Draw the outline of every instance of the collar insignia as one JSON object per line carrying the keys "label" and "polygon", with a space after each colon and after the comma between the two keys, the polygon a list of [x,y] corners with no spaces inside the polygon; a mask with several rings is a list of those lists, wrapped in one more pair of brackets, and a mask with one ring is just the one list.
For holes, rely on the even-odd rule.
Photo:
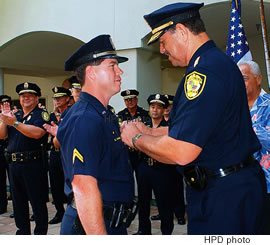
{"label": "collar insignia", "polygon": [[199,57],[197,57],[194,63],[194,69],[198,64],[200,59],[200,55]]}

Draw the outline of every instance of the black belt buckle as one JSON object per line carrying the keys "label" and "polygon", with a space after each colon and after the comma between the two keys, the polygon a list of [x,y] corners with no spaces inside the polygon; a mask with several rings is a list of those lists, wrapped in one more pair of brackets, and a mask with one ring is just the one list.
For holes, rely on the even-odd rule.
{"label": "black belt buckle", "polygon": [[188,166],[184,167],[184,174],[183,172],[184,179],[187,185],[198,191],[202,191],[203,190],[207,187],[208,181],[207,175],[203,167],[195,165],[193,166]]}

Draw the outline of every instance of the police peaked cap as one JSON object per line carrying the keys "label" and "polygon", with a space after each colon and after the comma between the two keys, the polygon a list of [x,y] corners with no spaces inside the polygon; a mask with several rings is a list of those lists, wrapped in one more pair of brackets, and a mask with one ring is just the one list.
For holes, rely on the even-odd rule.
{"label": "police peaked cap", "polygon": [[64,96],[71,96],[71,94],[70,90],[63,87],[55,87],[52,89],[53,93],[53,98],[56,98]]}
{"label": "police peaked cap", "polygon": [[125,90],[121,92],[121,96],[125,98],[123,99],[129,99],[137,97],[139,95],[139,91],[135,90],[136,89],[133,89],[129,90]]}
{"label": "police peaked cap", "polygon": [[164,95],[168,100],[169,104],[173,104],[174,96],[166,94]]}
{"label": "police peaked cap", "polygon": [[157,94],[153,94],[149,96],[147,100],[148,104],[151,105],[153,103],[158,103],[162,104],[164,108],[167,108],[169,104],[169,102],[165,95]]}
{"label": "police peaked cap", "polygon": [[1,95],[0,98],[0,103],[9,102],[11,101],[11,97],[7,95]]}
{"label": "police peaked cap", "polygon": [[72,88],[77,89],[81,89],[81,85],[76,76],[71,76],[73,77],[68,78],[69,83],[70,83]]}
{"label": "police peaked cap", "polygon": [[129,58],[118,56],[117,54],[114,45],[110,36],[111,35],[99,35],[91,40],[87,43],[80,47],[78,50],[73,53],[71,57],[66,60],[65,65],[65,71],[73,71],[78,67],[82,65],[100,58],[106,59],[107,58],[113,58],[118,60],[118,63],[126,62]]}
{"label": "police peaked cap", "polygon": [[181,3],[176,3],[167,5],[149,14],[145,15],[144,14],[144,18],[151,28],[152,30],[152,35],[149,41],[148,40],[148,45],[149,45],[155,42],[164,34],[167,29],[174,25],[178,23],[184,23],[188,21],[196,18],[200,18],[199,9],[205,4],[201,3],[200,4],[194,3],[189,3],[179,2]]}
{"label": "police peaked cap", "polygon": [[16,86],[16,92],[20,95],[24,93],[31,93],[35,94],[40,97],[41,95],[41,90],[37,84],[25,82],[26,83],[22,83]]}

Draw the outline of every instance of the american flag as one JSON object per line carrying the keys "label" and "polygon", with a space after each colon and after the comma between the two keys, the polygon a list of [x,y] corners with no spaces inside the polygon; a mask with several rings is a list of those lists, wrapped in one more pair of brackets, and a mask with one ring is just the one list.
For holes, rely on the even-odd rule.
{"label": "american flag", "polygon": [[241,20],[241,4],[240,0],[232,0],[232,7],[231,12],[229,29],[226,50],[226,54],[229,56],[237,63],[241,61],[245,61],[252,60],[252,56],[250,51],[244,30]]}

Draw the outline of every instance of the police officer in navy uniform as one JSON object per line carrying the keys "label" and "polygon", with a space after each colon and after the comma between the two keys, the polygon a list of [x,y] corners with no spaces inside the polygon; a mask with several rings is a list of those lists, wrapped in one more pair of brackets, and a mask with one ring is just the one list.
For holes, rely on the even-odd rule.
{"label": "police officer in navy uniform", "polygon": [[[139,225],[137,235],[151,235],[150,209],[152,197],[152,191],[153,189],[158,209],[160,214],[161,222],[160,228],[163,235],[169,235],[172,233],[174,225],[173,220],[174,192],[174,173],[176,170],[174,166],[170,166],[157,161],[145,154],[143,154],[142,158],[138,165],[138,188],[139,210]],[[151,128],[157,128],[164,127],[168,125],[163,116],[164,110],[168,105],[168,100],[164,95],[156,94],[152,94],[147,99],[150,109],[150,115],[152,119],[145,124]]]}
{"label": "police officer in navy uniform", "polygon": [[42,126],[45,122],[49,121],[49,114],[38,106],[39,97],[41,96],[40,88],[36,84],[27,82],[17,85],[16,90],[19,96],[22,109],[14,114],[10,109],[9,103],[4,103],[2,111],[0,115],[0,139],[8,138],[7,157],[9,161],[10,177],[10,184],[12,192],[13,207],[15,222],[18,229],[16,234],[31,234],[29,215],[29,209],[28,200],[30,201],[35,218],[36,226],[34,230],[34,234],[47,234],[48,224],[48,213],[46,203],[48,196],[48,191],[45,184],[47,177],[46,166],[46,146],[48,138],[46,132]]}
{"label": "police officer in navy uniform", "polygon": [[[53,135],[50,142],[50,155],[49,168],[49,172],[51,191],[53,199],[53,202],[57,211],[55,215],[49,222],[49,224],[56,224],[62,221],[63,216],[65,211],[64,204],[67,200],[66,196],[64,192],[64,174],[62,165],[61,158],[60,148],[55,147],[53,144]],[[68,108],[68,104],[71,93],[70,90],[63,87],[55,87],[51,90],[53,91],[53,96],[54,104],[58,112],[58,113],[51,112],[50,116],[50,120],[54,122],[57,126],[60,119],[61,114]]]}
{"label": "police officer in navy uniform", "polygon": [[[128,89],[121,92],[121,95],[124,99],[124,103],[125,101],[126,108],[118,112],[117,116],[118,116],[120,124],[124,121],[130,121],[136,119],[141,121],[144,123],[151,121],[151,119],[149,115],[149,112],[142,108],[143,107],[138,106],[138,99],[139,91],[138,91],[134,89]],[[137,176],[137,169],[138,163],[140,159],[140,152],[137,151],[132,148],[129,148],[129,158],[132,166]]]}
{"label": "police officer in navy uniform", "polygon": [[58,128],[57,138],[60,143],[63,159],[65,178],[65,192],[71,201],[66,210],[61,227],[60,234],[83,234],[81,227],[86,234],[127,234],[126,223],[127,214],[134,196],[134,183],[131,166],[128,160],[128,150],[121,140],[118,120],[108,107],[109,101],[112,96],[120,91],[122,70],[118,67],[118,63],[125,62],[127,58],[118,56],[109,35],[99,35],[82,46],[65,62],[65,71],[74,71],[82,86],[80,98],[70,109]]}
{"label": "police officer in navy uniform", "polygon": [[[183,178],[182,174],[177,171],[174,172],[175,182],[175,186],[174,199],[175,197],[174,204],[174,213],[177,219],[177,223],[180,225],[184,225],[186,224],[185,217],[185,206],[184,191],[184,187]],[[169,118],[169,114],[171,110],[173,103],[174,97],[175,96],[166,94],[164,95],[168,100],[169,104],[167,108],[164,109],[164,118],[168,123]],[[151,216],[151,220],[160,220],[160,216],[158,213],[157,215]]]}
{"label": "police officer in navy uniform", "polygon": [[134,146],[159,161],[167,163],[180,165],[188,186],[186,190],[188,222],[188,234],[261,234],[263,230],[263,216],[265,207],[266,187],[264,174],[258,162],[254,160],[252,154],[260,149],[260,144],[252,128],[244,82],[241,73],[236,64],[217,47],[213,41],[209,39],[198,11],[204,4],[186,3],[178,3],[168,5],[143,17],[152,28],[152,35],[149,44],[159,40],[161,53],[167,55],[174,66],[187,66],[187,70],[177,90],[169,120],[169,128],[153,129],[146,128],[143,124],[136,122],[123,125],[121,136],[123,141],[130,146]]}
{"label": "police officer in navy uniform", "polygon": [[[7,195],[7,190],[6,181],[8,169],[8,163],[6,162],[5,155],[4,155],[7,144],[7,139],[1,139],[0,142],[0,214],[6,213],[7,211],[8,200]],[[11,97],[7,95],[1,95],[0,98],[0,105],[2,106],[4,102],[9,103],[9,105],[11,101]]]}

